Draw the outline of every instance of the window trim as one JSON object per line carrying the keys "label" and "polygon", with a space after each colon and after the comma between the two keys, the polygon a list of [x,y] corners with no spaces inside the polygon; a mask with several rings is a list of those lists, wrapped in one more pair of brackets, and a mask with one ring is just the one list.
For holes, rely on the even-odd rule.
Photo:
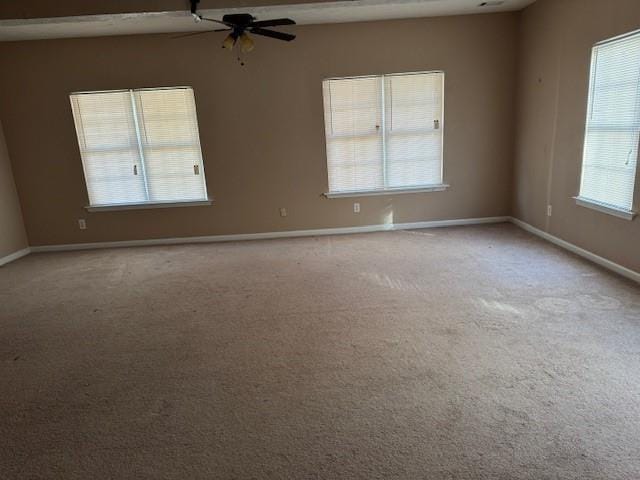
{"label": "window trim", "polygon": [[381,189],[356,191],[336,192],[327,192],[323,194],[326,198],[335,198],[358,197],[384,195],[421,193],[434,192],[439,192],[447,190],[451,186],[448,184],[443,183],[439,184],[412,187],[404,187]]}
{"label": "window trim", "polygon": [[593,200],[585,197],[575,196],[574,198],[577,205],[620,218],[625,220],[632,221],[636,217],[637,213],[635,210],[627,210]]}
{"label": "window trim", "polygon": [[[128,203],[98,204],[92,204],[89,195],[89,189],[85,167],[84,158],[81,158],[85,188],[87,196],[87,204],[84,208],[89,212],[167,208],[212,205],[213,201],[209,196],[204,165],[204,157],[200,140],[200,128],[197,116],[197,108],[193,111],[196,117],[197,131],[197,142],[200,153],[200,173],[205,194],[204,198],[166,201],[147,201]],[[139,124],[137,99],[133,97],[133,92],[172,90],[191,90],[195,103],[195,92],[192,86],[181,85],[177,86],[148,87],[85,91],[75,91],[68,94],[72,102],[73,96],[109,93],[123,93],[128,92],[131,96],[131,102],[133,113],[133,118],[139,152],[140,163],[145,191],[148,198],[149,192],[147,182],[146,163],[143,150],[141,136],[141,129]],[[77,133],[77,127],[74,115],[74,127]]]}
{"label": "window trim", "polygon": [[629,37],[634,36],[640,34],[640,29],[637,29],[632,31],[621,34],[613,37],[596,42],[592,47],[596,47],[623,40]]}
{"label": "window trim", "polygon": [[639,145],[636,163],[636,169],[634,173],[634,189],[631,201],[631,208],[628,210],[624,208],[586,197],[581,196],[582,191],[585,178],[585,155],[587,151],[587,138],[591,131],[601,131],[607,127],[601,125],[591,126],[589,125],[593,104],[593,95],[595,95],[595,88],[593,89],[597,56],[596,50],[597,48],[621,41],[631,37],[640,35],[640,29],[632,31],[594,43],[591,48],[590,55],[590,61],[586,117],[583,138],[582,152],[580,164],[580,176],[577,195],[573,197],[577,205],[630,221],[634,219],[637,214],[636,207],[636,202],[640,193],[638,189],[640,185],[640,145]]}
{"label": "window trim", "polygon": [[152,87],[134,88],[128,88],[118,89],[104,90],[82,91],[76,91],[68,93],[70,96],[77,95],[93,94],[108,93],[121,93],[133,91],[148,91],[171,90],[178,90],[182,89],[187,90],[193,90],[193,87],[183,85],[177,86]]}
{"label": "window trim", "polygon": [[97,212],[130,210],[155,209],[165,208],[184,207],[209,206],[213,204],[213,198],[209,198],[204,200],[191,200],[167,202],[155,202],[133,203],[118,204],[96,205],[88,205],[84,207],[88,212],[94,213]]}
{"label": "window trim", "polygon": [[[327,191],[321,195],[327,198],[339,198],[414,193],[439,192],[447,189],[451,186],[444,181],[445,176],[444,163],[445,109],[445,86],[446,75],[445,70],[431,70],[407,72],[384,73],[374,74],[324,78],[321,82],[353,79],[374,78],[380,78],[383,86],[382,91],[381,105],[382,109],[381,116],[382,127],[381,132],[383,144],[383,174],[386,182],[386,131],[385,92],[384,88],[385,82],[385,77],[417,75],[432,74],[442,74],[442,94],[440,127],[441,135],[440,170],[440,178],[441,182],[437,184],[396,187],[385,187],[376,189],[349,191],[331,191],[329,188],[329,173],[327,153],[325,152],[325,165],[327,168]],[[327,137],[325,132],[325,150]]]}

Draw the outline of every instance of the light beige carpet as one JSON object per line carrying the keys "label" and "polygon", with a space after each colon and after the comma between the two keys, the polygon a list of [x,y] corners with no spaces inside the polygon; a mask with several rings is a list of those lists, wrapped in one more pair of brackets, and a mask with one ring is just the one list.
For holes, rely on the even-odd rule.
{"label": "light beige carpet", "polygon": [[640,287],[506,225],[220,244],[140,248],[32,255],[0,269],[0,478],[5,479],[624,479],[640,479]]}

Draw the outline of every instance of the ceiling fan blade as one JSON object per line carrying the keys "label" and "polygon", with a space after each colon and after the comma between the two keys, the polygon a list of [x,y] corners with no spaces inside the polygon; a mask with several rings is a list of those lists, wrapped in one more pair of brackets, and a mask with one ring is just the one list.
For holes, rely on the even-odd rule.
{"label": "ceiling fan blade", "polygon": [[207,21],[216,23],[224,25],[228,27],[232,27],[233,25],[227,22],[222,21],[220,20],[208,18],[201,16],[199,16],[200,19],[204,21]]}
{"label": "ceiling fan blade", "polygon": [[248,26],[255,27],[267,27],[285,25],[295,25],[296,23],[294,20],[286,18],[279,18],[281,19],[276,19],[250,22],[252,23]]}
{"label": "ceiling fan blade", "polygon": [[251,33],[264,36],[286,41],[291,41],[297,37],[295,35],[276,31],[264,29],[257,27],[250,27],[249,30]]}
{"label": "ceiling fan blade", "polygon": [[179,35],[175,35],[170,38],[175,39],[187,37],[199,35],[216,32],[216,31],[220,31],[218,30],[209,30],[205,31],[201,31],[188,33]]}

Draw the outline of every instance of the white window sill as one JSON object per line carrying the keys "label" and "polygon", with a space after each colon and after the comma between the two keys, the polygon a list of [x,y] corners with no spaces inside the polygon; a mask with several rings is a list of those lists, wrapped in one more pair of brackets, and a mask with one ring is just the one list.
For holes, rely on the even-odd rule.
{"label": "white window sill", "polygon": [[431,192],[438,192],[446,190],[450,186],[447,184],[436,184],[438,185],[433,185],[411,188],[400,188],[380,190],[359,191],[345,192],[334,192],[336,193],[329,192],[324,194],[325,197],[330,198],[360,197],[369,196],[418,193]]}
{"label": "white window sill", "polygon": [[576,204],[583,207],[588,208],[620,218],[631,221],[638,214],[635,212],[617,208],[609,205],[604,204],[588,199],[579,196],[577,197],[572,197],[576,200]]}
{"label": "white window sill", "polygon": [[89,212],[118,211],[127,210],[152,209],[182,207],[205,206],[212,205],[213,201],[211,198],[206,200],[190,201],[166,202],[151,202],[136,204],[126,204],[104,205],[94,205],[86,206],[85,209]]}

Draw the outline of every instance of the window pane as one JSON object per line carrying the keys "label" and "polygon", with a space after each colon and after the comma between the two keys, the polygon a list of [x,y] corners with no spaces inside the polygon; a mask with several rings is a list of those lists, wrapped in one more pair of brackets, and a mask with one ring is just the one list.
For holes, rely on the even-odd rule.
{"label": "window pane", "polygon": [[327,141],[327,161],[330,192],[337,192],[380,189],[384,187],[382,168],[383,157],[382,144],[382,86],[380,77],[367,77],[350,79],[328,80],[323,83],[325,114],[325,126]]}
{"label": "window pane", "polygon": [[92,205],[101,205],[131,203],[138,203],[146,201],[146,194],[142,175],[131,101],[130,92],[105,92],[72,95],[71,100],[90,203]]}
{"label": "window pane", "polygon": [[187,88],[173,89],[141,90],[135,92],[138,110],[141,135],[150,201],[160,201],[198,200],[207,198],[193,91]]}
{"label": "window pane", "polygon": [[147,171],[151,201],[172,201],[201,200],[206,198],[206,192],[203,180],[203,175],[195,175],[194,170],[194,165],[199,165],[201,160],[199,152],[195,152],[193,148],[187,147],[146,147],[145,152],[145,163]]}
{"label": "window pane", "polygon": [[391,75],[386,77],[387,87],[386,93],[387,105],[387,130],[392,131],[423,130],[434,130],[434,120],[442,121],[442,93],[443,73],[425,73],[423,74]]}
{"label": "window pane", "polygon": [[396,132],[388,134],[386,143],[387,147],[387,181],[390,188],[406,187],[437,184],[441,183],[441,162],[442,154],[440,132],[431,131],[422,133],[402,133]]}
{"label": "window pane", "polygon": [[595,201],[630,210],[632,206],[637,158],[638,154],[638,131],[628,130],[601,130],[593,129],[587,132],[583,168],[583,178],[581,196]]}
{"label": "window pane", "polygon": [[347,137],[328,140],[327,147],[330,192],[338,192],[382,189],[384,185],[381,165],[382,151],[382,141],[381,136],[370,136],[366,137]]}
{"label": "window pane", "polygon": [[409,187],[442,183],[442,147],[443,73],[425,73],[421,74],[393,75],[385,77],[386,121],[386,154],[387,184],[388,188]]}

